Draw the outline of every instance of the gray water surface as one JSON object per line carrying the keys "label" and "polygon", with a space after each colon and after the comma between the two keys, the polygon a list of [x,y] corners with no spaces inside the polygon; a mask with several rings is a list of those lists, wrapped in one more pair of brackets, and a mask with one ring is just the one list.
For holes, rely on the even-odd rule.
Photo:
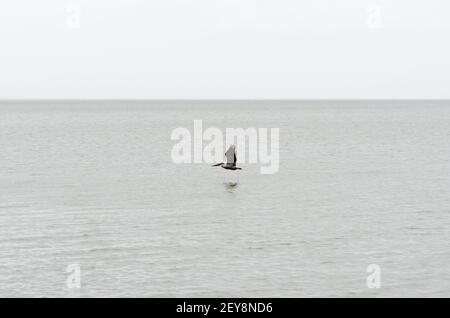
{"label": "gray water surface", "polygon": [[[160,102],[0,103],[0,296],[63,297],[163,296],[222,297],[264,297],[346,296],[355,297],[403,296],[450,297],[450,102],[210,102]],[[280,170],[274,175],[261,175],[258,164],[242,163],[243,171],[229,171],[204,164],[177,165],[171,161],[171,131],[178,126],[193,129],[193,119],[202,119],[204,127],[275,127],[280,129]],[[81,267],[81,289],[68,289],[66,267],[75,263]],[[366,284],[370,263],[381,267],[381,289],[369,289]]]}

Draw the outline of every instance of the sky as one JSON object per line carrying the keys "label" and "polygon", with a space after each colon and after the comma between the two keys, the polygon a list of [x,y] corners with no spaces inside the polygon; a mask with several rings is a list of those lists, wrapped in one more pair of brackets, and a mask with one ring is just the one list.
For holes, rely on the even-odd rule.
{"label": "sky", "polygon": [[0,4],[0,99],[446,99],[450,98],[450,1],[446,0],[221,0],[83,0],[75,1],[53,0],[2,0]]}

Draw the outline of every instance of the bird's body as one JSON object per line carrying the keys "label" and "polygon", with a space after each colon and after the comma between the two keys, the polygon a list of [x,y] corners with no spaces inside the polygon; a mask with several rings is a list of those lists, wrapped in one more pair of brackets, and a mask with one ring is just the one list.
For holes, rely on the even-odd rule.
{"label": "bird's body", "polygon": [[222,162],[214,165],[212,166],[220,166],[225,169],[230,170],[242,170],[242,168],[236,167],[237,158],[236,155],[235,145],[231,145],[225,154],[227,161],[226,163]]}
{"label": "bird's body", "polygon": [[221,164],[222,168],[229,170],[242,170],[242,168],[237,167],[234,165],[223,164],[222,166]]}

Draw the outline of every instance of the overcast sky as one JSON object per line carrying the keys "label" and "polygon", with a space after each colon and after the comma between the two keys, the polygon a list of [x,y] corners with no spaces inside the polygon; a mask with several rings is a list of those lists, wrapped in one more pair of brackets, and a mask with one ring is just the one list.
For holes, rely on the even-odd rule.
{"label": "overcast sky", "polygon": [[89,99],[93,98],[122,99],[222,99],[238,99],[383,98],[450,98],[450,0],[444,0],[208,0],[85,0],[75,1],[53,0],[2,0],[0,4],[0,99],[19,98]]}

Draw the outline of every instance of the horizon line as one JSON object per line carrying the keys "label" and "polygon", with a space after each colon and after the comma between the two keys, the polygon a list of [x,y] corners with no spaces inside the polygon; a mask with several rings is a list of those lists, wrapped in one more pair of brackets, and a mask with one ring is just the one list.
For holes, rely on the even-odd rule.
{"label": "horizon line", "polygon": [[421,98],[417,99],[411,98],[320,98],[300,98],[296,99],[274,98],[269,98],[265,99],[261,98],[204,98],[159,98],[155,99],[151,98],[105,98],[49,98],[27,98],[23,99],[17,98],[0,98],[0,103],[19,102],[29,103],[36,102],[242,102],[246,101],[259,102],[324,102],[333,101],[356,102],[384,102],[388,101],[393,102],[424,102],[428,101],[441,102],[446,102],[450,101],[450,98],[446,98],[442,99],[438,98]]}

